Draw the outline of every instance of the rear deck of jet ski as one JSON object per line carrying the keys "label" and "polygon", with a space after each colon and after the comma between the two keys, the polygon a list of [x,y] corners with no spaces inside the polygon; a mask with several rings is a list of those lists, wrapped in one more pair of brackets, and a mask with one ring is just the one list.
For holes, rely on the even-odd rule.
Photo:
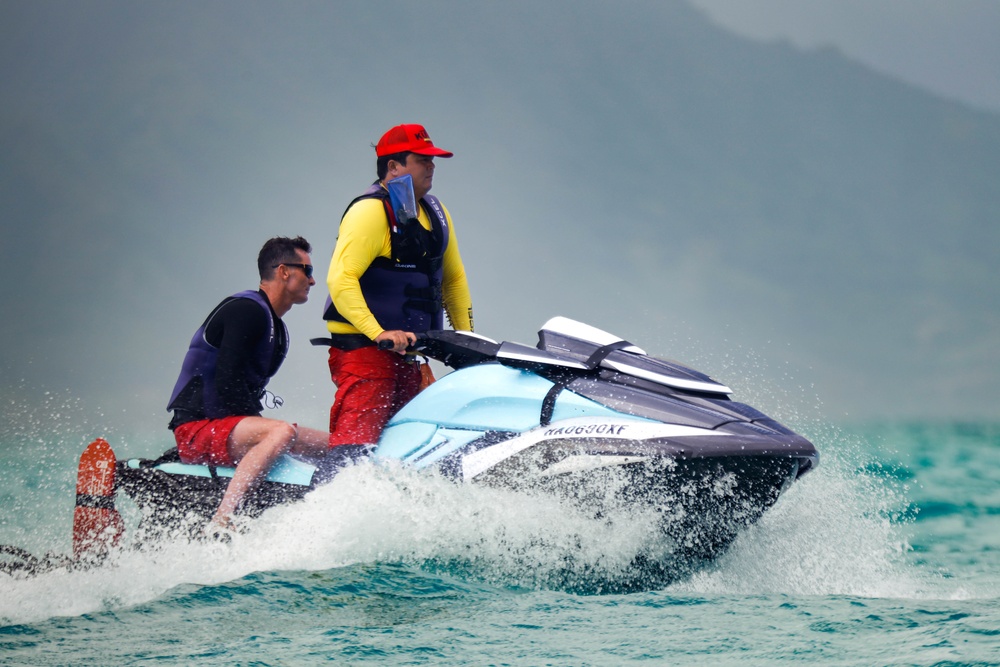
{"label": "rear deck of jet ski", "polygon": [[[173,534],[180,530],[196,532],[215,512],[231,479],[233,469],[181,464],[175,449],[171,449],[158,459],[131,459],[116,461],[116,488],[132,500],[141,510],[140,540]],[[238,511],[243,516],[256,517],[272,506],[299,501],[319,484],[330,479],[344,466],[368,455],[369,447],[348,445],[339,447],[323,461],[312,464],[287,458],[270,472],[267,478],[247,493]]]}

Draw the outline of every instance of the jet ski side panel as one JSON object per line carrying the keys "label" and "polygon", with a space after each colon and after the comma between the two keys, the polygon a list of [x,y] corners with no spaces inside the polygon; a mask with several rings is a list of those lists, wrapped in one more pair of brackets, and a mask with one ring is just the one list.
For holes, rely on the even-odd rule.
{"label": "jet ski side panel", "polygon": [[[390,420],[374,452],[375,457],[400,460],[424,467],[458,451],[486,433],[527,431],[540,425],[543,414],[543,405],[555,383],[529,372],[497,364],[484,364],[446,375],[429,386]],[[549,420],[556,421],[585,416],[599,418],[623,418],[622,414],[602,404],[572,392],[562,391],[555,397]]]}
{"label": "jet ski side panel", "polygon": [[[426,422],[454,428],[468,428],[476,430],[524,430],[538,423],[539,405],[553,384],[539,376],[494,364],[484,364],[448,374],[428,386],[390,420],[388,428],[407,422]],[[401,453],[388,448],[383,451],[380,443],[379,454],[396,459]]]}

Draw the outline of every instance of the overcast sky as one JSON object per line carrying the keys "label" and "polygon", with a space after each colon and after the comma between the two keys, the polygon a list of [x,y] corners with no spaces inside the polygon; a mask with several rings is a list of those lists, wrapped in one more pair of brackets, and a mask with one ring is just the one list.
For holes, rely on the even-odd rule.
{"label": "overcast sky", "polygon": [[[660,69],[675,74],[689,67],[747,52],[745,41],[708,28],[686,5],[662,0],[462,3],[455,0],[339,2],[199,2],[104,0],[0,0],[0,258],[12,289],[0,296],[1,396],[37,404],[36,393],[54,391],[97,406],[107,422],[166,423],[165,400],[191,332],[217,300],[256,281],[252,261],[263,239],[276,232],[302,234],[314,243],[314,260],[323,276],[343,206],[374,177],[371,144],[392,123],[421,121],[457,158],[442,166],[435,188],[455,216],[475,296],[477,328],[488,335],[530,343],[536,326],[553,314],[578,317],[626,336],[641,336],[639,326],[594,304],[615,304],[634,317],[621,295],[636,292],[622,272],[609,271],[591,237],[553,233],[546,247],[535,228],[557,231],[570,203],[589,213],[617,206],[609,182],[628,182],[651,151],[680,161],[685,153],[666,149],[669,81],[649,85]],[[770,50],[785,64],[799,58],[798,50],[830,44],[865,65],[991,112],[987,125],[1000,113],[996,34],[1000,34],[1000,1],[690,0],[725,28],[758,40],[789,39],[796,48]],[[289,418],[320,426],[332,388],[321,353],[303,342],[323,329],[318,314],[326,295],[321,284],[308,305],[288,315],[295,345],[278,379]],[[701,365],[700,357],[686,357],[685,340],[698,351],[723,347],[708,338],[728,321],[708,293],[649,279],[642,285],[670,284],[655,306],[668,323],[636,318],[665,340],[637,340],[653,351]],[[688,220],[719,213],[694,206],[715,201],[697,192],[649,207],[655,218],[688,231]],[[775,358],[809,368],[818,345],[809,333],[790,325],[779,334],[798,345],[774,350]],[[442,33],[413,57],[385,27],[386,15],[418,34]],[[858,393],[837,360],[810,374],[847,388],[841,393],[856,404]],[[715,256],[697,246],[684,256],[698,260],[695,268],[717,279]],[[578,139],[590,131],[615,152],[591,165],[594,144]],[[668,268],[703,290],[700,274],[674,262]],[[731,334],[754,351],[773,338],[764,330],[757,339]],[[525,300],[518,294],[551,281],[546,298]],[[825,385],[818,390],[833,410],[847,411]],[[662,265],[653,245],[643,256],[656,268]],[[677,53],[696,53],[696,62],[666,60]],[[957,277],[968,275],[968,262],[948,266]],[[993,383],[993,364],[977,364]],[[515,192],[519,197],[498,199],[496,192]],[[503,247],[519,248],[514,262]],[[547,254],[558,243],[558,263]],[[574,193],[561,202],[554,192]]]}
{"label": "overcast sky", "polygon": [[745,36],[761,40],[787,40],[803,48],[834,46],[846,55],[881,71],[945,96],[962,101],[981,109],[1000,111],[1000,3],[996,0],[688,0],[703,9],[720,25]]}

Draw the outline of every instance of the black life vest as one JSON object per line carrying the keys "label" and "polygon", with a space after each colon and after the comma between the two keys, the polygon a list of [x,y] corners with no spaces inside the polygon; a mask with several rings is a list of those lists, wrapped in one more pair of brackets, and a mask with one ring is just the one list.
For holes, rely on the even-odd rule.
{"label": "black life vest", "polygon": [[[400,221],[392,210],[387,191],[376,181],[366,192],[352,201],[344,212],[360,200],[375,198],[383,202],[390,233],[392,258],[379,257],[374,260],[359,280],[362,293],[368,308],[384,330],[401,330],[419,333],[442,328],[444,323],[442,286],[443,272],[443,256],[449,240],[449,228],[443,207],[435,197],[427,195],[418,201],[431,221],[431,231],[426,230],[416,219]],[[324,320],[347,322],[328,297]]]}

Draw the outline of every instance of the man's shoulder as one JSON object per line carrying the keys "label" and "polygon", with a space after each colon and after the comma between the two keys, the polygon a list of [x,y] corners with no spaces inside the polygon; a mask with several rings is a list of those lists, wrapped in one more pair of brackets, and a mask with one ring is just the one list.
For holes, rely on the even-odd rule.
{"label": "man's shoulder", "polygon": [[341,231],[353,229],[380,231],[387,228],[388,220],[383,202],[378,199],[369,198],[356,201],[347,209],[341,222]]}
{"label": "man's shoulder", "polygon": [[206,323],[206,339],[214,346],[224,346],[237,341],[241,341],[240,345],[252,340],[256,340],[265,335],[270,327],[269,315],[264,306],[252,297],[251,293],[241,293],[227,298],[214,310]]}
{"label": "man's shoulder", "polygon": [[355,200],[350,204],[347,210],[346,214],[355,213],[370,213],[377,212],[384,213],[385,207],[382,199],[377,197],[363,197]]}
{"label": "man's shoulder", "polygon": [[229,320],[253,323],[260,321],[266,321],[268,316],[267,308],[260,300],[255,298],[251,293],[241,293],[228,298],[220,305],[217,311],[217,316]]}

